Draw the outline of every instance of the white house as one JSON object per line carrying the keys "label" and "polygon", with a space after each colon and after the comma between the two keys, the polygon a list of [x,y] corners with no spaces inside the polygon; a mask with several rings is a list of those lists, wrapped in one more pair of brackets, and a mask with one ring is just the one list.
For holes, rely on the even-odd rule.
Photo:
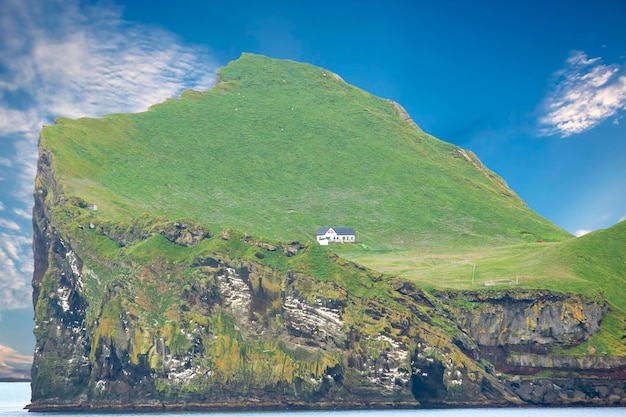
{"label": "white house", "polygon": [[321,245],[327,245],[330,243],[355,243],[355,232],[353,228],[343,228],[323,227],[318,230],[317,235],[317,242]]}

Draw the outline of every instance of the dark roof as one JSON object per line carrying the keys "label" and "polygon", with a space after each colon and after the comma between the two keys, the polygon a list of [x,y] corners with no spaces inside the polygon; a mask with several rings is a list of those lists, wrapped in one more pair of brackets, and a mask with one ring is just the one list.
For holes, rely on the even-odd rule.
{"label": "dark roof", "polygon": [[327,226],[323,227],[318,230],[317,235],[325,235],[328,231],[328,230],[332,228],[338,235],[354,235],[356,234],[353,228],[344,228],[346,227],[339,228]]}

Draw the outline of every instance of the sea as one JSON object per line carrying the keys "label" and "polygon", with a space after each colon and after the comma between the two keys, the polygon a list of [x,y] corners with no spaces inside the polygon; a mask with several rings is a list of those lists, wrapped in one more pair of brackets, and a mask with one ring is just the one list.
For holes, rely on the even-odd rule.
{"label": "sea", "polygon": [[[155,416],[164,417],[168,416],[177,417],[200,417],[204,416],[219,417],[269,417],[273,416],[282,417],[597,417],[626,417],[626,408],[614,408],[484,408],[432,410],[400,410],[314,411],[248,412],[173,412],[151,413],[132,413],[114,414],[123,417],[144,417]],[[60,412],[48,413],[30,413],[23,408],[30,402],[30,384],[22,382],[0,382],[0,417],[28,417],[73,416],[102,417],[112,417],[112,413],[66,413]]]}

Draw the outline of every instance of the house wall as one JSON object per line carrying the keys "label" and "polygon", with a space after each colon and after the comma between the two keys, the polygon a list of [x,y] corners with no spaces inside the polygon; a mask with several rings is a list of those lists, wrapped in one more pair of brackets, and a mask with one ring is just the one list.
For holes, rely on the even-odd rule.
{"label": "house wall", "polygon": [[337,234],[335,230],[330,229],[322,236],[317,236],[317,240],[320,245],[327,245],[330,243],[340,243],[347,242],[351,243],[355,242],[355,235],[341,235]]}
{"label": "house wall", "polygon": [[326,233],[325,236],[328,242],[354,242],[356,236],[352,235],[339,235],[333,232],[334,233]]}

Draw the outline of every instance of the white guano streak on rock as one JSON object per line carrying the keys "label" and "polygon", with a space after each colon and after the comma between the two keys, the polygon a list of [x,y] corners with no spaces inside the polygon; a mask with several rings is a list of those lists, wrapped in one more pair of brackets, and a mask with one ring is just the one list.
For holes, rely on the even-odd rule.
{"label": "white guano streak on rock", "polygon": [[286,317],[289,321],[289,325],[296,330],[306,334],[331,336],[342,335],[341,330],[344,323],[339,314],[339,310],[323,307],[320,299],[316,300],[316,305],[313,306],[299,299],[292,296],[286,296],[282,306],[283,311]]}
{"label": "white guano streak on rock", "polygon": [[370,368],[371,375],[367,379],[372,383],[381,386],[386,390],[391,390],[395,388],[400,388],[396,384],[396,380],[400,380],[403,384],[407,384],[410,378],[410,373],[406,370],[409,353],[407,349],[403,347],[402,343],[391,338],[384,334],[380,334],[374,339],[387,345],[383,355],[385,359],[385,364],[383,368],[375,369],[372,364]]}
{"label": "white guano streak on rock", "polygon": [[63,239],[58,239],[62,245],[67,251],[65,257],[69,264],[73,274],[77,280],[77,290],[82,293],[83,287],[83,283],[81,271],[78,267],[78,259],[75,253],[71,250],[67,250],[67,246]]}
{"label": "white guano streak on rock", "polygon": [[173,358],[171,355],[167,355],[165,361],[166,366],[169,368],[169,372],[166,374],[168,379],[176,384],[180,384],[190,380],[195,376],[200,373],[200,367],[198,366],[187,368],[185,368],[185,362],[191,360],[190,356],[181,360]]}
{"label": "white guano streak on rock", "polygon": [[106,382],[108,381],[102,380],[98,380],[95,385],[96,392],[97,391],[98,391],[102,392],[106,390]]}
{"label": "white guano streak on rock", "polygon": [[101,283],[99,276],[92,270],[84,267],[83,269],[84,271],[84,275],[95,280],[98,284],[102,284]]}
{"label": "white guano streak on rock", "polygon": [[[450,356],[449,351],[440,349],[430,346],[425,343],[420,342],[417,344],[418,350],[417,358],[425,359],[429,362],[434,362],[434,357],[440,357],[445,369],[444,376],[444,383],[449,386],[458,385],[463,385],[463,375],[461,371],[457,369],[455,361]],[[415,372],[421,372],[418,368]],[[422,374],[422,376],[428,376],[423,374]]]}
{"label": "white guano streak on rock", "polygon": [[69,311],[70,307],[69,302],[69,298],[72,290],[66,287],[59,287],[57,290],[58,303],[65,312]]}
{"label": "white guano streak on rock", "polygon": [[226,268],[226,273],[217,276],[217,279],[220,291],[224,301],[224,306],[229,308],[240,315],[246,316],[249,311],[251,300],[251,294],[248,286],[240,277],[234,268]]}
{"label": "white guano streak on rock", "polygon": [[[70,250],[66,252],[65,257],[71,269],[73,274],[77,278],[76,285],[76,290],[82,293],[83,287],[82,276],[81,272],[78,267],[78,263],[76,255],[73,251]],[[70,309],[69,299],[72,292],[72,288],[61,286],[57,289],[58,305],[62,308],[64,312],[68,312]],[[63,241],[64,240],[60,240],[63,247],[67,249],[67,247]]]}

